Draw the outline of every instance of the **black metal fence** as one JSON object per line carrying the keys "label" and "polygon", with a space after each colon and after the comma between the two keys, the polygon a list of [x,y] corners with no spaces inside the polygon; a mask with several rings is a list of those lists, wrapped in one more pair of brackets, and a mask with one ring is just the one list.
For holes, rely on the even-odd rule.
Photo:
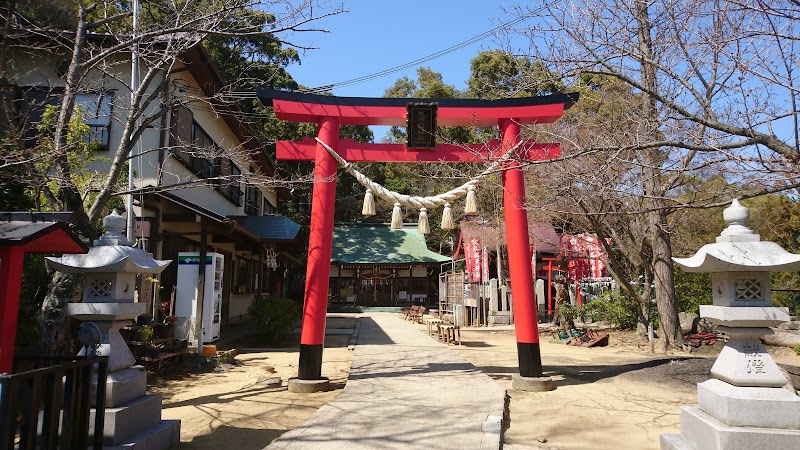
{"label": "black metal fence", "polygon": [[[107,357],[16,357],[15,365],[31,369],[9,375],[0,375],[0,450],[21,449],[82,449],[92,447],[97,450],[101,450],[103,446],[104,411],[107,370]],[[96,398],[94,433],[90,441],[89,426],[92,398]],[[95,392],[91,392],[92,378],[95,365],[97,365],[97,383]]]}

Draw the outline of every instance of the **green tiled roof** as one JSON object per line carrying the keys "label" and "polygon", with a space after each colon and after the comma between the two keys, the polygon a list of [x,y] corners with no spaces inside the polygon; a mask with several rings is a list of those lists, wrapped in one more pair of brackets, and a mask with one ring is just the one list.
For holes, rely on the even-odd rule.
{"label": "green tiled roof", "polygon": [[444,256],[429,250],[426,244],[424,235],[418,233],[416,225],[406,227],[400,230],[392,230],[387,224],[373,226],[363,225],[342,225],[334,227],[334,234],[332,250],[332,262],[346,264],[392,264],[415,263],[438,263],[450,261],[450,257]]}

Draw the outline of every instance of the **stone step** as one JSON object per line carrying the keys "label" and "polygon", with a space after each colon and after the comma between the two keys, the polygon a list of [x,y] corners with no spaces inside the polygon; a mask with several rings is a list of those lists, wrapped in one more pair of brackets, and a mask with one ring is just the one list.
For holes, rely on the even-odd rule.
{"label": "stone step", "polygon": [[662,434],[660,437],[660,444],[661,442],[660,450],[693,450],[682,438],[680,434]]}
{"label": "stone step", "polygon": [[726,425],[737,427],[755,427],[789,429],[800,429],[800,397],[783,388],[745,387],[735,386],[717,379],[710,379],[697,385],[698,406],[703,411]]}
{"label": "stone step", "polygon": [[800,430],[788,430],[768,428],[742,427],[733,427],[726,425],[707,414],[695,406],[682,406],[680,420],[681,438],[692,448],[706,450],[750,450],[754,449],[765,450],[775,450],[800,449]]}
{"label": "stone step", "polygon": [[[129,440],[129,439],[158,424],[161,420],[162,398],[161,394],[147,394],[117,407],[105,409],[104,420],[104,445],[118,445]],[[90,415],[90,434],[94,434],[94,423],[96,410],[92,409]]]}
{"label": "stone step", "polygon": [[176,447],[180,442],[180,420],[165,420],[135,436],[127,442],[114,446],[104,446],[104,450],[165,450]]}

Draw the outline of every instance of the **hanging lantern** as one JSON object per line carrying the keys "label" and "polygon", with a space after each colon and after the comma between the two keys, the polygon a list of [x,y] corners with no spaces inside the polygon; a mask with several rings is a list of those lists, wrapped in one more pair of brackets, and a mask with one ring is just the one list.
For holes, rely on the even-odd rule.
{"label": "hanging lantern", "polygon": [[401,204],[397,202],[394,205],[392,216],[391,225],[391,229],[399,230],[403,228]]}
{"label": "hanging lantern", "polygon": [[454,224],[452,216],[452,209],[450,203],[446,203],[444,206],[441,225],[441,229],[446,230],[451,230],[454,228]]}
{"label": "hanging lantern", "polygon": [[418,232],[421,234],[430,234],[430,228],[427,213],[427,209],[423,207],[420,209],[418,227]]}

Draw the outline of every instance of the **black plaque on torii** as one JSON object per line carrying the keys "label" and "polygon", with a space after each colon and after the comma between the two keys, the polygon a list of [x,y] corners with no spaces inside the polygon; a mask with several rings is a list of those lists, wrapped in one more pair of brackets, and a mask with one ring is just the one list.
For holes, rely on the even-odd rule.
{"label": "black plaque on torii", "polygon": [[418,149],[434,149],[436,145],[437,109],[438,103],[407,103],[407,140],[406,147]]}

